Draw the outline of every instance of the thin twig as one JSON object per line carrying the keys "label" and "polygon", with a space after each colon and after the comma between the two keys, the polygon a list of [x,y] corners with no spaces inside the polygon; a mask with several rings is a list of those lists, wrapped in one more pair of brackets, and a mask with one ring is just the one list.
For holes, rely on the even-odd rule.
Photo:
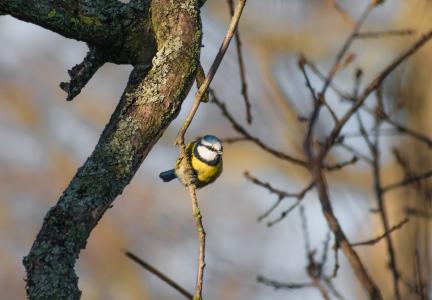
{"label": "thin twig", "polygon": [[339,146],[344,149],[353,154],[357,157],[361,159],[369,164],[372,164],[372,159],[363,154],[359,152],[354,148],[346,144],[342,143],[338,143],[337,146]]}
{"label": "thin twig", "polygon": [[342,129],[351,117],[363,104],[371,93],[378,88],[391,72],[393,72],[399,65],[416,52],[429,41],[432,37],[432,31],[430,31],[419,39],[408,49],[398,57],[391,63],[369,84],[364,91],[361,96],[358,97],[351,108],[345,114],[339,121],[335,126],[326,141],[326,145],[322,148],[319,155],[319,159],[322,160],[330,149],[331,145],[333,145],[338,136]]}
{"label": "thin twig", "polygon": [[244,141],[248,141],[249,140],[245,137],[244,136],[240,137],[232,137],[222,138],[221,141],[225,144],[231,144]]}
{"label": "thin twig", "polygon": [[405,213],[410,216],[421,217],[425,218],[432,219],[432,211],[428,211],[420,210],[416,208],[408,207],[407,206],[404,210]]}
{"label": "thin twig", "polygon": [[282,220],[291,212],[298,206],[299,206],[307,192],[311,190],[315,184],[312,182],[300,192],[298,193],[297,197],[297,201],[293,204],[287,209],[281,212],[280,216],[272,221],[269,221],[267,224],[268,228],[269,227],[273,226],[278,223]]}
{"label": "thin twig", "polygon": [[415,282],[416,291],[419,296],[419,300],[424,300],[428,299],[428,291],[424,283],[428,281],[423,280],[421,263],[420,262],[419,252],[418,249],[415,249],[415,256],[414,263],[415,277],[416,281]]}
{"label": "thin twig", "polygon": [[344,167],[352,165],[357,163],[358,162],[358,158],[357,156],[353,156],[350,160],[345,161],[332,165],[326,165],[322,166],[328,171],[335,171],[343,169]]}
{"label": "thin twig", "polygon": [[305,246],[306,257],[308,261],[308,264],[306,268],[306,272],[311,279],[314,285],[319,291],[322,295],[323,299],[328,300],[330,299],[328,293],[328,292],[322,284],[321,281],[322,266],[321,262],[316,262],[315,259],[316,250],[311,249],[310,241],[310,237],[308,227],[306,214],[303,206],[300,206],[300,216],[301,220]]}
{"label": "thin twig", "polygon": [[223,41],[216,56],[210,69],[204,81],[195,95],[194,102],[191,109],[182,126],[179,132],[176,140],[176,144],[179,145],[184,142],[184,136],[200,104],[202,98],[208,89],[210,84],[214,77],[227,50],[231,40],[234,35],[237,26],[243,10],[247,0],[239,0],[232,17]]}
{"label": "thin twig", "polygon": [[125,255],[133,261],[145,269],[159,278],[170,286],[176,290],[188,299],[193,300],[193,295],[170,278],[154,267],[140,258],[134,254],[126,250]]}
{"label": "thin twig", "polygon": [[[393,126],[397,130],[401,133],[405,134],[426,144],[427,146],[432,147],[432,139],[425,135],[407,127],[401,124],[394,120],[387,114],[383,113],[380,117],[387,123]],[[331,82],[329,86],[337,95],[343,99],[348,99],[346,100],[354,101],[357,97],[341,90],[339,87],[335,86],[334,82]],[[307,59],[305,62],[318,78],[324,82],[326,77],[318,68],[314,63]],[[361,104],[361,110],[365,111],[371,115],[371,116],[375,116],[375,111]]]}
{"label": "thin twig", "polygon": [[429,171],[422,174],[410,177],[398,182],[393,183],[386,186],[382,188],[382,192],[384,193],[389,191],[390,190],[408,185],[418,181],[427,179],[431,177],[432,177],[432,171]]}
{"label": "thin twig", "polygon": [[206,93],[212,80],[214,77],[227,50],[235,31],[247,0],[239,0],[229,25],[224,39],[205,79],[204,79],[195,95],[194,102],[190,111],[177,135],[176,144],[179,145],[179,159],[185,170],[185,180],[190,196],[192,204],[192,209],[198,236],[199,244],[198,267],[195,291],[193,299],[196,300],[202,300],[203,279],[205,264],[205,236],[206,236],[202,222],[202,218],[196,194],[196,189],[193,178],[189,157],[186,151],[186,146],[184,140],[185,133],[190,125],[203,97]]}
{"label": "thin twig", "polygon": [[[288,198],[296,198],[297,202],[294,205],[293,209],[298,205],[305,195],[313,186],[312,184],[309,185],[301,191],[297,193],[290,193],[274,188],[270,183],[261,181],[261,180],[253,176],[248,172],[246,171],[244,174],[245,177],[253,183],[268,190],[269,192],[274,194],[278,196],[277,201],[266,211],[257,218],[257,221],[261,221],[270,215],[279,205],[283,199]],[[285,217],[287,213],[285,213],[284,216]]]}
{"label": "thin twig", "polygon": [[335,244],[333,248],[334,250],[334,265],[332,273],[331,278],[336,278],[338,271],[340,267],[339,258],[339,251],[340,247],[339,243],[335,237]]}
{"label": "thin twig", "polygon": [[[382,121],[379,116],[379,114],[375,114],[375,133],[373,142],[365,134],[365,140],[367,141],[372,157],[372,163],[373,186],[378,207],[379,212],[384,230],[384,232],[390,232],[389,220],[383,192],[382,193],[381,172],[381,163],[380,140],[379,132]],[[389,266],[392,274],[394,291],[396,300],[400,300],[401,298],[399,283],[400,277],[397,265],[395,250],[391,236],[387,233],[384,237],[386,242],[389,260]],[[377,103],[378,105],[377,110],[383,112],[385,108],[384,107],[381,90],[381,85],[376,89],[377,93]],[[361,123],[361,118],[358,119]]]}
{"label": "thin twig", "polygon": [[269,153],[278,158],[285,160],[303,167],[306,167],[306,162],[302,160],[282,152],[274,149],[268,146],[258,138],[251,135],[245,128],[241,126],[229,112],[226,107],[224,103],[219,100],[216,96],[213,90],[210,90],[210,94],[212,97],[211,102],[217,105],[220,109],[223,115],[231,124],[234,129],[235,130],[244,137],[251,142],[255,144],[263,150]]}
{"label": "thin twig", "polygon": [[353,247],[362,246],[368,246],[373,245],[377,243],[387,236],[391,234],[392,232],[397,230],[399,229],[409,221],[408,217],[397,224],[393,226],[387,231],[375,238],[365,241],[353,243],[351,244]]}
{"label": "thin twig", "polygon": [[270,227],[271,227],[283,220],[283,219],[297,207],[299,206],[302,201],[302,199],[296,199],[298,200],[287,209],[281,212],[279,217],[271,221],[267,222],[267,226]]}
{"label": "thin twig", "polygon": [[[362,14],[359,19],[356,23],[352,32],[348,37],[341,48],[339,52],[336,56],[335,60],[328,74],[325,79],[322,89],[318,96],[322,101],[315,102],[314,109],[310,116],[309,121],[307,132],[304,141],[304,147],[305,151],[310,151],[310,153],[306,153],[309,158],[313,156],[313,151],[312,142],[314,127],[319,117],[321,106],[324,104],[325,96],[327,90],[341,66],[341,63],[344,57],[354,40],[355,35],[357,34],[363,24],[370,13],[376,6],[375,2],[371,1],[367,6],[365,10]],[[335,127],[341,122],[337,121]]]}
{"label": "thin twig", "polygon": [[301,71],[306,82],[306,85],[310,92],[314,101],[314,103],[318,103],[320,100],[322,103],[327,109],[332,117],[334,122],[336,123],[338,121],[336,113],[334,111],[324,98],[322,97],[319,98],[317,94],[310,81],[310,79],[306,71],[305,66],[307,64],[307,60],[305,56],[301,55],[299,60],[298,65]]}
{"label": "thin twig", "polygon": [[[246,110],[246,119],[249,125],[252,123],[251,104],[249,99],[247,87],[245,67],[242,52],[242,44],[238,27],[237,25],[237,29],[235,32],[235,36],[237,55],[239,67],[241,83],[241,93],[244,99]],[[228,0],[228,3],[230,11],[231,16],[235,15],[234,14],[234,1],[232,0]]]}
{"label": "thin twig", "polygon": [[199,244],[198,270],[197,277],[195,292],[193,299],[196,300],[202,300],[202,292],[203,280],[205,264],[205,242],[206,234],[202,222],[202,218],[196,195],[195,185],[189,185],[188,188],[190,196],[191,194],[192,209],[195,222],[198,234]]}
{"label": "thin twig", "polygon": [[384,120],[385,121],[390,124],[401,133],[406,134],[426,144],[427,146],[432,147],[432,139],[423,134],[417,132],[411,129],[406,127],[391,119],[388,115],[384,113],[381,116]]}
{"label": "thin twig", "polygon": [[350,244],[338,220],[334,214],[329,195],[327,184],[320,161],[312,161],[311,166],[311,171],[319,197],[323,213],[326,220],[335,237],[337,245],[341,248],[349,262],[358,280],[367,291],[370,299],[377,300],[381,300],[382,298],[381,292],[376,284],[370,276],[355,250],[353,248]]}
{"label": "thin twig", "polygon": [[285,283],[274,280],[269,279],[263,276],[258,276],[257,279],[258,282],[273,288],[276,289],[299,289],[303,288],[314,287],[314,283]]}
{"label": "thin twig", "polygon": [[338,14],[342,17],[345,22],[352,26],[354,26],[355,23],[351,16],[335,1],[337,0],[328,0]]}
{"label": "thin twig", "polygon": [[412,29],[407,29],[403,30],[396,30],[378,31],[364,32],[360,32],[355,35],[355,38],[359,39],[376,38],[388,37],[388,36],[392,37],[405,36],[414,34],[416,31]]}

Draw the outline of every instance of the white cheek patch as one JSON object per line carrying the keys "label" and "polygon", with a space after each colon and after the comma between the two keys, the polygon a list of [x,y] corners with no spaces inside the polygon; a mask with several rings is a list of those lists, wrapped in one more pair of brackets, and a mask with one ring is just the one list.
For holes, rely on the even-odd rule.
{"label": "white cheek patch", "polygon": [[211,161],[215,159],[217,155],[217,153],[203,146],[198,146],[197,151],[199,155],[203,160],[207,161]]}
{"label": "white cheek patch", "polygon": [[221,151],[222,149],[222,145],[219,143],[214,144],[213,146],[217,151]]}

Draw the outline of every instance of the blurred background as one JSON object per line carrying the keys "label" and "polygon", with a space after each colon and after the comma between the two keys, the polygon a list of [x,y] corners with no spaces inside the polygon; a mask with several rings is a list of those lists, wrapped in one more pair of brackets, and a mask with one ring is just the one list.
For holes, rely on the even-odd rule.
{"label": "blurred background", "polygon": [[[3,299],[25,299],[24,269],[20,260],[28,253],[48,209],[53,206],[72,177],[92,151],[125,86],[131,67],[108,64],[102,67],[74,101],[68,103],[58,83],[68,80],[67,70],[81,61],[88,49],[84,43],[66,39],[45,29],[5,16],[0,18],[0,292]],[[258,274],[283,282],[302,283],[310,281],[306,272],[307,260],[299,210],[295,210],[279,223],[270,228],[256,219],[277,200],[275,196],[247,181],[243,175],[244,170],[290,193],[299,191],[310,181],[305,171],[271,156],[249,143],[225,144],[224,173],[216,183],[198,192],[207,235],[207,262],[204,291],[205,299],[322,299],[319,291],[313,288],[286,290],[275,290],[256,282]],[[232,44],[212,85],[221,100],[226,102],[229,109],[248,130],[273,147],[302,157],[301,142],[305,128],[297,119],[310,111],[311,99],[297,66],[300,51],[313,60],[326,74],[343,42],[352,30],[354,22],[368,4],[367,0],[337,1],[348,15],[341,15],[330,0],[249,0],[240,24],[247,79],[254,121],[251,126],[246,124],[235,48]],[[181,299],[178,293],[125,257],[122,251],[130,250],[171,277],[190,291],[194,290],[197,253],[197,240],[188,194],[178,182],[163,184],[158,177],[158,173],[172,167],[178,153],[172,143],[193,99],[195,86],[184,104],[180,115],[171,125],[146,159],[135,177],[94,230],[77,264],[82,299]],[[364,86],[401,52],[409,47],[421,34],[432,29],[432,2],[427,0],[394,0],[374,9],[362,30],[414,29],[415,35],[359,40],[352,46],[355,61],[336,77],[335,83],[345,91],[353,91],[354,68],[361,67],[364,72]],[[383,232],[379,216],[369,211],[376,207],[372,192],[371,170],[366,163],[360,163],[329,175],[330,191],[336,214],[351,242],[372,238]],[[431,137],[432,90],[431,85],[432,43],[406,62],[385,83],[385,99],[390,107],[396,107],[398,120]],[[419,252],[424,279],[430,282],[430,224],[428,218],[415,218],[393,235],[400,269],[409,282],[415,272],[414,253]],[[390,151],[396,146],[418,173],[432,169],[430,150],[409,137],[387,136],[382,143],[384,184],[400,180],[403,175]],[[225,1],[208,0],[202,13],[204,33],[202,56],[203,68],[208,70],[225,32],[230,13]],[[385,242],[356,249],[388,300],[393,296]],[[202,105],[188,132],[189,139],[208,133],[224,138],[237,136],[215,105]],[[429,209],[431,192],[425,181],[421,191],[402,189],[386,194],[391,225],[403,219],[405,207]],[[311,247],[321,256],[328,231],[315,191],[310,192],[303,202],[310,232]],[[340,269],[334,285],[345,299],[367,299],[345,258],[340,254]],[[329,90],[328,99],[340,115],[348,108]],[[353,135],[348,142],[360,152],[368,152],[361,138]],[[267,219],[272,220],[293,203],[293,199],[286,199]],[[319,133],[325,134],[332,126],[325,114],[320,118]],[[330,154],[340,160],[351,157],[348,153],[336,149]],[[325,269],[329,274],[333,268],[334,256],[331,250]],[[354,122],[346,126],[345,134],[359,132]],[[312,76],[312,82],[319,90],[322,83]],[[369,129],[372,125],[372,118],[363,117]]]}

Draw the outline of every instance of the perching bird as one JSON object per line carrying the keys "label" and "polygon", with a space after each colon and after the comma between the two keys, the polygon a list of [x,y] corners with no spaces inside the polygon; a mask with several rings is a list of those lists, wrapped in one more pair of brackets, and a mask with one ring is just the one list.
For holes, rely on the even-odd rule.
{"label": "perching bird", "polygon": [[[222,159],[223,149],[221,141],[216,137],[211,135],[206,135],[203,137],[190,143],[187,147],[186,152],[189,157],[194,175],[194,183],[197,188],[201,188],[213,182],[218,178],[222,171],[223,166],[222,163]],[[178,178],[184,185],[185,183],[183,170],[181,170],[179,160],[176,163],[176,168],[160,173],[159,177],[165,182]]]}

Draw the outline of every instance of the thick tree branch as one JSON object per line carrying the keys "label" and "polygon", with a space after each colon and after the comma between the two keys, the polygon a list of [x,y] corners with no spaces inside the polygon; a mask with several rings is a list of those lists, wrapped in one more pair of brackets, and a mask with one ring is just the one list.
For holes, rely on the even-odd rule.
{"label": "thick tree branch", "polygon": [[119,1],[111,0],[104,0],[88,1],[84,0],[68,1],[63,0],[59,1],[45,0],[0,0],[0,14],[8,14],[18,19],[38,25],[60,34],[65,37],[87,42],[97,45],[107,45],[115,40],[119,36],[124,25],[122,22],[127,20],[127,16],[128,6]]}
{"label": "thick tree branch", "polygon": [[[27,273],[27,292],[30,299],[79,299],[81,294],[77,285],[78,279],[74,271],[74,266],[81,249],[83,249],[92,230],[104,213],[129,182],[150,150],[179,111],[181,104],[189,90],[194,79],[199,57],[201,41],[201,29],[199,13],[196,0],[187,0],[180,2],[165,0],[153,0],[150,7],[151,19],[156,37],[158,51],[152,62],[151,70],[146,64],[135,64],[124,93],[110,121],[104,130],[94,151],[77,173],[57,203],[48,213],[29,254],[24,260]],[[140,22],[149,22],[147,18]],[[143,53],[134,53],[138,57]]]}

